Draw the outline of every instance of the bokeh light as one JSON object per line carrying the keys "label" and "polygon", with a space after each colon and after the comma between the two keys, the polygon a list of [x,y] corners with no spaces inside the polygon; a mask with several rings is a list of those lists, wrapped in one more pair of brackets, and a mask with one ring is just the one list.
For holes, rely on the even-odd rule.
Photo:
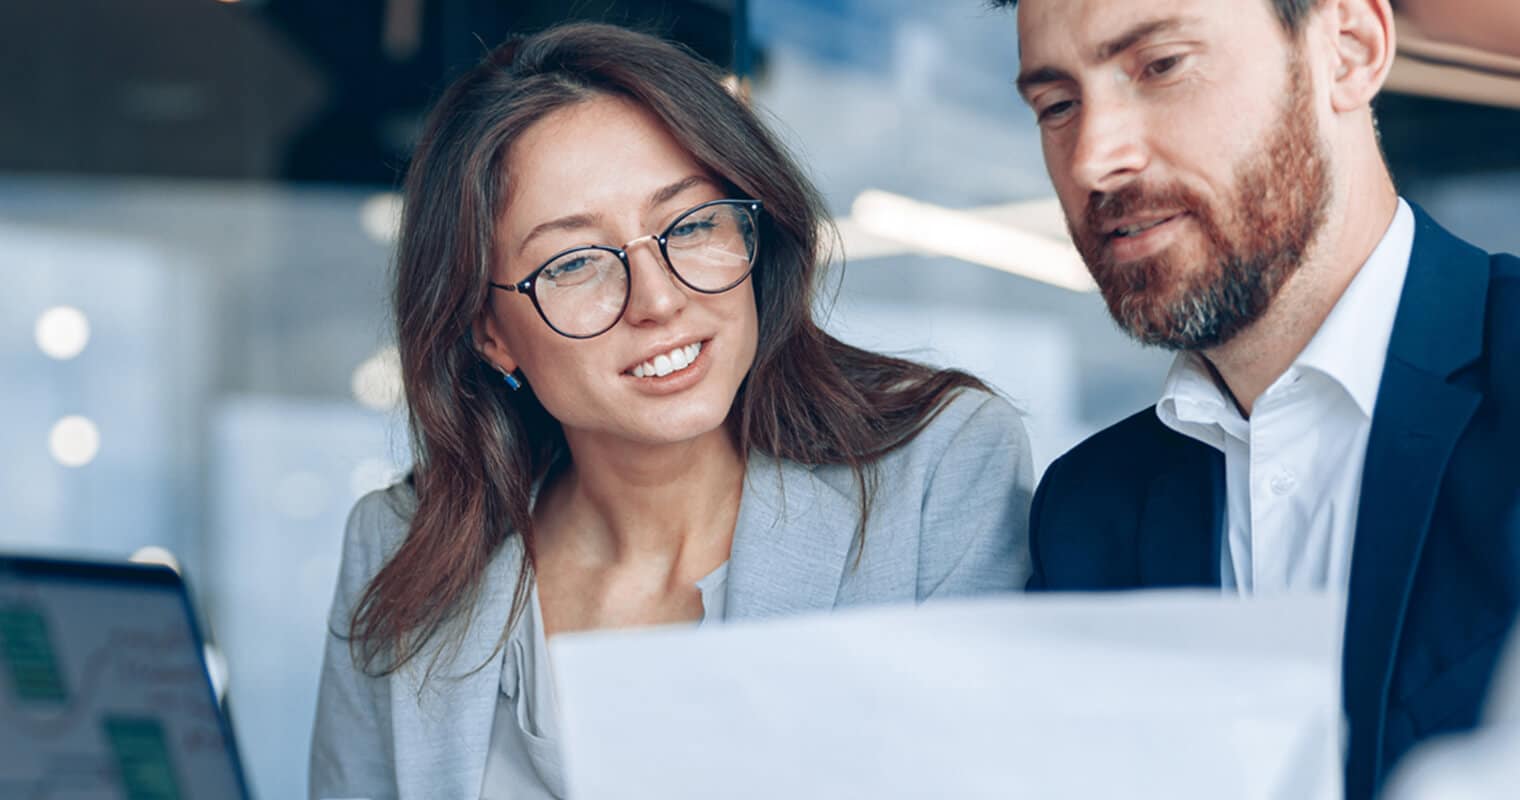
{"label": "bokeh light", "polygon": [[98,454],[100,443],[99,429],[93,421],[83,416],[71,415],[58,420],[53,426],[49,435],[49,448],[54,459],[62,465],[72,467],[81,467],[93,461]]}
{"label": "bokeh light", "polygon": [[88,344],[90,337],[90,326],[88,318],[80,309],[70,306],[55,306],[44,311],[37,319],[34,332],[37,345],[43,353],[54,359],[67,360],[78,356]]}

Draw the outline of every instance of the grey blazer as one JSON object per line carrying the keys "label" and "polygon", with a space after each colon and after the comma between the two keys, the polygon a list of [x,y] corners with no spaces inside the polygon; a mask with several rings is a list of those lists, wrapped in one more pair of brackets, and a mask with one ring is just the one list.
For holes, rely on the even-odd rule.
{"label": "grey blazer", "polygon": [[[878,603],[908,602],[1021,589],[1030,573],[1026,523],[1034,479],[1027,437],[1019,415],[1006,401],[981,392],[962,391],[915,440],[884,457],[858,563],[858,499],[848,467],[811,467],[757,455],[749,460],[730,558],[726,620],[744,620]],[[497,699],[502,640],[521,557],[521,540],[512,536],[490,562],[473,614],[461,615],[458,647],[426,651],[387,678],[371,678],[354,667],[345,638],[353,607],[363,589],[405,536],[415,501],[409,489],[400,485],[362,497],[349,517],[321,679],[310,762],[310,793],[313,798],[463,798],[479,796]],[[438,665],[425,685],[420,679],[436,655]]]}

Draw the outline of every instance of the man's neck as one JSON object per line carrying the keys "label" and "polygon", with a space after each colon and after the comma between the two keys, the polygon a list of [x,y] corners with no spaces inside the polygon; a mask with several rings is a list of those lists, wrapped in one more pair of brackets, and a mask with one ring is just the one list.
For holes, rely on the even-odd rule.
{"label": "man's neck", "polygon": [[1333,210],[1305,261],[1277,295],[1264,315],[1228,342],[1203,353],[1215,370],[1244,416],[1248,418],[1257,399],[1293,364],[1320,328],[1346,290],[1386,234],[1397,210],[1398,199],[1387,173],[1380,172],[1382,180],[1365,192],[1347,192],[1350,201]]}

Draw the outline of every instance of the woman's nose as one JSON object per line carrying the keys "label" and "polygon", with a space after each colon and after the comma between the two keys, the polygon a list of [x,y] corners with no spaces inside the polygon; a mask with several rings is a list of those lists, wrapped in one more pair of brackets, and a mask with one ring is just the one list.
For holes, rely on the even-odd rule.
{"label": "woman's nose", "polygon": [[624,319],[631,325],[659,324],[669,320],[684,308],[689,299],[688,290],[668,268],[656,237],[648,236],[628,243],[624,248],[629,262],[630,276],[630,295]]}

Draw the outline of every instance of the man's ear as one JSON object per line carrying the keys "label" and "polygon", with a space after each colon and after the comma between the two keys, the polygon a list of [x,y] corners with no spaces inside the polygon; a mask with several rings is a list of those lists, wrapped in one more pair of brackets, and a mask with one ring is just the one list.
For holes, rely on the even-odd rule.
{"label": "man's ear", "polygon": [[472,334],[476,349],[487,362],[497,369],[505,373],[513,373],[517,368],[517,362],[512,356],[503,336],[499,322],[491,315],[488,306],[476,319],[472,325]]}
{"label": "man's ear", "polygon": [[1332,27],[1333,43],[1330,79],[1330,100],[1333,109],[1340,113],[1366,108],[1381,89],[1386,79],[1395,55],[1396,38],[1389,0],[1325,0],[1325,7],[1318,12],[1325,15],[1324,22]]}

